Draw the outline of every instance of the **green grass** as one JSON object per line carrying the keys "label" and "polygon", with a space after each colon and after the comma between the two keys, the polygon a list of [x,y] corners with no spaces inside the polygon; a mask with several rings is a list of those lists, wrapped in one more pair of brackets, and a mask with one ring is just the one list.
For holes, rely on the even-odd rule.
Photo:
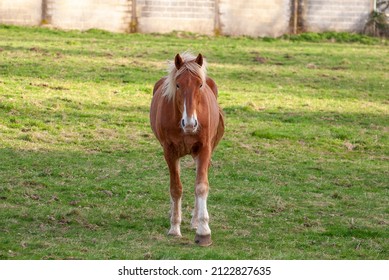
{"label": "green grass", "polygon": [[[389,259],[389,51],[387,43],[362,37],[342,43],[329,35],[322,41],[313,36],[272,40],[267,39],[212,37],[181,33],[167,35],[113,34],[96,30],[82,33],[33,28],[0,26],[0,259]],[[194,165],[189,157],[182,160],[182,177],[184,188],[182,238],[177,239],[166,236],[169,225],[169,177],[161,149],[150,128],[148,115],[153,84],[165,74],[166,61],[185,49],[203,53],[209,61],[209,74],[219,85],[219,101],[226,115],[226,134],[214,154],[209,178],[211,187],[208,206],[214,243],[210,248],[199,248],[193,244],[194,232],[190,230],[190,214],[193,206]]]}

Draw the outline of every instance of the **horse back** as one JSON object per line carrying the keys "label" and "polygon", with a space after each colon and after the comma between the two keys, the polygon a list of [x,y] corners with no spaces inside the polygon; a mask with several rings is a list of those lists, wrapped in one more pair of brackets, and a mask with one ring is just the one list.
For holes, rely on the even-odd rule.
{"label": "horse back", "polygon": [[213,148],[214,150],[222,138],[224,134],[224,128],[225,130],[224,121],[224,115],[222,110],[219,106],[219,121],[216,134],[213,141]]}
{"label": "horse back", "polygon": [[155,83],[153,90],[153,96],[150,109],[150,122],[152,130],[154,134],[161,143],[161,136],[160,121],[158,121],[158,113],[160,105],[162,94],[161,92],[163,84],[166,78],[167,77],[163,77]]}
{"label": "horse back", "polygon": [[166,77],[161,78],[159,81],[158,80],[155,84],[153,90],[153,96],[155,93],[158,89],[164,82],[166,79]]}
{"label": "horse back", "polygon": [[207,76],[206,81],[207,85],[209,86],[216,98],[217,100],[218,96],[218,89],[216,84],[213,79],[212,79],[208,77]]}
{"label": "horse back", "polygon": [[[216,103],[214,108],[216,110],[218,110],[218,118],[217,127],[215,127],[216,133],[215,133],[213,138],[212,139],[212,144],[211,144],[213,149],[217,146],[219,142],[222,138],[224,134],[224,114],[217,101],[218,93],[218,89],[216,84],[211,78],[207,77],[206,82],[208,86],[211,90],[215,98],[214,101]],[[210,97],[209,102],[213,102],[210,100],[214,99]]]}

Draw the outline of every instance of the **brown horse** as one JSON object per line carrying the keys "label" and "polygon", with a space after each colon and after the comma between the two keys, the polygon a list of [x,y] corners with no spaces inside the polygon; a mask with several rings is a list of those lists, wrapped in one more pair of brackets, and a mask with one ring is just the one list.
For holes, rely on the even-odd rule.
{"label": "brown horse", "polygon": [[208,170],[210,165],[211,155],[224,133],[224,122],[222,112],[217,102],[217,87],[214,81],[206,76],[206,63],[201,53],[196,57],[188,53],[175,56],[174,63],[170,63],[168,75],[157,82],[154,87],[150,113],[150,121],[153,132],[163,148],[165,159],[169,168],[170,176],[171,216],[171,228],[167,234],[180,237],[182,185],[180,179],[180,158],[186,155],[191,155],[196,162],[195,203],[191,225],[196,231],[195,242],[201,246],[208,246],[212,244],[211,237],[211,231],[208,224],[209,218],[207,207],[207,200],[209,187],[208,178]]}

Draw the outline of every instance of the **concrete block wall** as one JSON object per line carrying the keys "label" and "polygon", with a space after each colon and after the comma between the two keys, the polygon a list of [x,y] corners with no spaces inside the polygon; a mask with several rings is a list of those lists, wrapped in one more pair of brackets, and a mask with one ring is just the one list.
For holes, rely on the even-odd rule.
{"label": "concrete block wall", "polygon": [[94,28],[117,32],[125,32],[129,28],[131,20],[131,1],[125,0],[55,0],[48,0],[48,5],[47,10],[52,22],[50,22],[52,26],[64,29],[73,29],[86,30]]}
{"label": "concrete block wall", "polygon": [[334,31],[359,32],[363,30],[364,26],[373,7],[372,0],[304,0],[304,22],[305,30],[315,32]]}
{"label": "concrete block wall", "polygon": [[215,4],[215,0],[152,0],[137,0],[138,31],[146,33],[154,32],[165,33],[176,31],[188,31],[205,34],[213,34],[214,28]]}
{"label": "concrete block wall", "polygon": [[30,25],[32,26],[41,24],[42,12],[42,0],[0,0],[0,23],[12,24],[17,25]]}
{"label": "concrete block wall", "polygon": [[268,1],[248,0],[244,1],[226,0],[220,0],[220,18],[222,34],[231,35],[267,36],[271,36],[276,37],[289,32],[289,27],[291,0],[276,0]]}
{"label": "concrete block wall", "polygon": [[[136,31],[146,33],[156,32],[163,33],[174,31],[187,31],[205,34],[212,34],[217,33],[229,35],[270,36],[276,37],[289,32],[293,11],[292,7],[296,0],[247,0],[243,1],[229,0],[0,0],[0,23],[22,25],[30,25],[49,24],[57,28],[85,30],[95,28],[116,32],[123,32]],[[297,0],[300,6],[302,2],[302,14],[298,16],[303,25],[304,30],[317,32],[328,31],[344,31],[357,32],[362,30],[373,7],[374,0]],[[132,10],[135,5],[136,9]]]}

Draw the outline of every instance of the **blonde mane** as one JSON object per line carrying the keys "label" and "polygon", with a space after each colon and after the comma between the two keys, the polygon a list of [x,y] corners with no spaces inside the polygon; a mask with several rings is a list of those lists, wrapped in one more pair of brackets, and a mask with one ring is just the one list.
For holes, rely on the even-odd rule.
{"label": "blonde mane", "polygon": [[172,100],[174,98],[176,91],[176,81],[177,77],[187,70],[191,73],[197,76],[201,79],[204,84],[206,83],[206,61],[204,58],[202,66],[201,66],[195,62],[196,56],[188,52],[185,52],[180,55],[183,61],[183,64],[178,71],[173,60],[168,62],[168,67],[167,71],[168,73],[162,87],[162,95],[168,99],[168,100]]}

